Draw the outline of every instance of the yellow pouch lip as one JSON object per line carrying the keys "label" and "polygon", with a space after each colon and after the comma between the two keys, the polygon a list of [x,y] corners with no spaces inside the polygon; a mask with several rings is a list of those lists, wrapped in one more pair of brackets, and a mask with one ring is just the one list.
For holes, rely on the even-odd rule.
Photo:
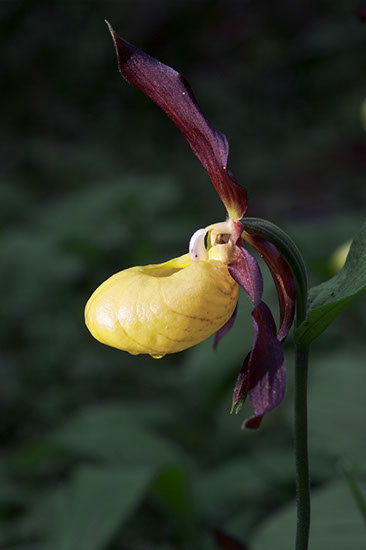
{"label": "yellow pouch lip", "polygon": [[[192,264],[197,262],[192,260],[191,256],[189,253],[158,264],[152,264],[130,268],[132,270],[137,270],[149,276],[153,277],[162,278],[171,276]],[[229,244],[219,244],[211,247],[208,252],[207,259],[198,261],[218,261],[227,265],[230,262],[232,254],[232,246]]]}
{"label": "yellow pouch lip", "polygon": [[85,309],[85,321],[93,336],[102,343],[124,350],[132,354],[147,353],[154,357],[160,357],[168,353],[174,353],[195,345],[208,337],[223,326],[231,316],[235,308],[239,291],[237,283],[232,279],[227,266],[232,261],[234,250],[233,244],[228,237],[220,242],[217,236],[221,233],[228,235],[230,230],[230,222],[221,222],[196,231],[190,241],[189,253],[174,258],[161,263],[131,267],[113,275],[99,286],[89,299]]}
{"label": "yellow pouch lip", "polygon": [[135,269],[149,276],[154,277],[161,278],[168,277],[178,272],[192,264],[192,260],[189,253],[179,257],[177,257],[162,263],[158,264],[151,264],[144,266],[139,266],[135,268],[129,268],[131,269]]}
{"label": "yellow pouch lip", "polygon": [[162,263],[133,267],[115,274],[97,288],[86,305],[85,314],[86,323],[93,336],[102,343],[124,350],[132,354],[147,353],[154,357],[160,357],[168,353],[174,353],[192,346],[207,338],[224,324],[231,315],[238,297],[238,287],[230,275],[224,262],[214,259],[210,259],[194,262],[189,253]]}

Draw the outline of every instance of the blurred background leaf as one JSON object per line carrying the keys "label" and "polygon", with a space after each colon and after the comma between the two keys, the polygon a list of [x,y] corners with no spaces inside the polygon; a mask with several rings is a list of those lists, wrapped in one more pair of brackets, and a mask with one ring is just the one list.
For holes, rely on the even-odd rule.
{"label": "blurred background leaf", "polygon": [[340,458],[360,461],[359,467],[365,468],[364,458],[366,450],[366,442],[364,437],[355,437],[355,433],[362,434],[364,427],[364,421],[366,414],[366,403],[360,383],[364,376],[365,354],[364,347],[347,350],[338,350],[314,361],[311,374],[312,382],[312,390],[309,396],[309,422],[312,427],[310,434],[310,444],[314,452],[318,449],[331,453]]}
{"label": "blurred background leaf", "polygon": [[[178,131],[158,109],[119,76],[112,42],[103,19],[108,19],[121,36],[180,71],[188,79],[207,117],[230,139],[230,169],[249,192],[249,215],[270,219],[289,232],[305,256],[312,285],[318,285],[333,276],[332,253],[355,234],[364,221],[366,136],[359,114],[365,97],[364,63],[365,27],[354,4],[345,0],[301,3],[224,0],[127,0],[123,2],[18,0],[0,3],[1,56],[0,293],[0,550],[48,550],[56,533],[67,550],[94,514],[104,520],[92,542],[107,550],[218,550],[214,532],[221,529],[251,549],[255,534],[283,507],[294,503],[292,411],[292,335],[286,342],[288,388],[285,403],[265,419],[261,430],[254,434],[239,431],[248,407],[237,416],[229,414],[235,379],[252,340],[249,302],[243,294],[235,327],[214,353],[210,340],[189,351],[156,361],[144,356],[133,357],[95,342],[84,327],[83,310],[88,297],[105,278],[126,267],[157,262],[185,253],[194,230],[223,219],[226,214],[209,180]],[[355,300],[313,345],[309,392],[312,479],[315,493],[344,478],[338,463],[347,459],[362,488],[365,481],[363,428],[366,373],[364,367],[365,297]],[[275,289],[265,269],[265,299],[277,312]],[[126,494],[113,489],[126,484]]]}
{"label": "blurred background leaf", "polygon": [[125,470],[83,467],[77,470],[74,474],[73,479],[64,494],[64,500],[55,517],[49,526],[49,530],[51,542],[49,548],[53,550],[99,550],[105,547],[115,532],[128,518],[146,491],[146,486],[151,480],[153,471],[151,467],[123,469]]}
{"label": "blurred background leaf", "polygon": [[[312,501],[312,525],[309,544],[312,549],[316,550],[327,549],[342,550],[348,545],[355,550],[362,550],[365,546],[366,537],[364,524],[350,493],[348,485],[344,482],[322,488],[313,494]],[[271,518],[268,523],[258,529],[258,534],[254,541],[253,550],[263,550],[269,547],[277,547],[289,550],[294,548],[296,519],[296,506],[292,505]]]}
{"label": "blurred background leaf", "polygon": [[352,469],[346,466],[347,467],[343,467],[343,471],[350,490],[354,500],[366,525],[366,500],[362,492],[359,481],[355,477],[352,471]]}

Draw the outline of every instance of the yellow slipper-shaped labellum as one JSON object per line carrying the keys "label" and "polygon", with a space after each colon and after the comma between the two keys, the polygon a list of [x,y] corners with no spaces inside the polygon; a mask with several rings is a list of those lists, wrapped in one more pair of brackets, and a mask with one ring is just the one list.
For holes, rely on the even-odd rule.
{"label": "yellow slipper-shaped labellum", "polygon": [[222,327],[229,319],[233,313],[237,302],[239,287],[229,273],[227,266],[230,260],[227,249],[229,245],[214,245],[208,252],[206,260],[192,261],[190,253],[161,264],[134,267],[115,274],[102,284],[93,294],[86,305],[85,314],[86,325],[93,336],[104,344],[124,350],[132,354],[147,353],[158,359],[166,354],[181,351],[202,341]]}

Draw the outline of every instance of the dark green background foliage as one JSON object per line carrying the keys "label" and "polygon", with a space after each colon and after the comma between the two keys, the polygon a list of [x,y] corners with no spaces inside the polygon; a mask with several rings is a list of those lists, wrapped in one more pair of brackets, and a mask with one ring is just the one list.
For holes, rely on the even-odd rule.
{"label": "dark green background foliage", "polygon": [[[206,175],[178,131],[153,104],[119,77],[112,41],[103,20],[108,19],[120,35],[185,74],[210,121],[227,135],[231,145],[230,168],[250,193],[249,215],[268,218],[289,231],[305,256],[314,285],[333,275],[328,261],[334,249],[355,234],[364,218],[366,143],[359,110],[366,93],[365,70],[366,26],[358,16],[355,1],[205,1],[201,0],[55,1],[0,1],[1,70],[0,301],[1,328],[0,377],[0,550],[161,550],[216,549],[213,532],[218,528],[241,537],[251,549],[292,548],[294,492],[292,409],[292,336],[286,344],[289,385],[285,404],[266,418],[259,433],[240,432],[240,424],[248,410],[230,417],[231,394],[237,372],[251,342],[250,306],[243,295],[237,325],[214,354],[210,340],[186,352],[157,361],[146,357],[134,357],[94,342],[83,324],[83,308],[91,292],[108,276],[128,266],[162,261],[184,252],[195,229],[223,219],[226,214]],[[365,301],[357,299],[315,344],[312,352],[309,396],[312,482],[314,486],[314,523],[312,549],[364,548],[363,522],[341,469],[350,467],[360,488],[365,478]],[[276,306],[272,282],[266,277],[266,300]]]}

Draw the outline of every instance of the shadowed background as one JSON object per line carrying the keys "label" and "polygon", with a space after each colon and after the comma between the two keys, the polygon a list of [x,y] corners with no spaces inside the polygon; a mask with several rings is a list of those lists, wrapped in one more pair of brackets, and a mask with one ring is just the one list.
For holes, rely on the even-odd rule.
{"label": "shadowed background", "polygon": [[[291,336],[286,344],[289,385],[285,404],[266,418],[259,433],[240,432],[240,425],[249,409],[230,417],[231,394],[242,360],[250,348],[252,333],[249,301],[242,295],[237,325],[214,354],[210,340],[186,352],[157,361],[144,356],[134,357],[94,342],[83,324],[83,308],[90,294],[108,276],[129,266],[160,262],[185,252],[194,230],[225,218],[225,211],[208,178],[179,131],[156,106],[119,76],[114,49],[104,18],[124,38],[182,73],[188,79],[205,114],[230,142],[229,168],[249,191],[249,215],[266,218],[287,229],[302,250],[314,285],[333,275],[329,256],[356,233],[364,219],[366,143],[359,112],[366,93],[365,66],[366,26],[362,19],[362,6],[348,1],[270,2],[181,0],[78,2],[0,0],[1,49],[0,324],[0,549],[127,550],[218,549],[215,533],[218,528],[241,538],[249,549],[292,548],[294,488],[292,448],[292,375]],[[315,345],[311,358],[310,413],[311,462],[314,493],[313,549],[363,548],[365,532],[341,468],[351,469],[360,487],[365,477],[363,430],[365,414],[365,299],[355,302]],[[266,276],[266,301],[277,304],[272,281]]]}

